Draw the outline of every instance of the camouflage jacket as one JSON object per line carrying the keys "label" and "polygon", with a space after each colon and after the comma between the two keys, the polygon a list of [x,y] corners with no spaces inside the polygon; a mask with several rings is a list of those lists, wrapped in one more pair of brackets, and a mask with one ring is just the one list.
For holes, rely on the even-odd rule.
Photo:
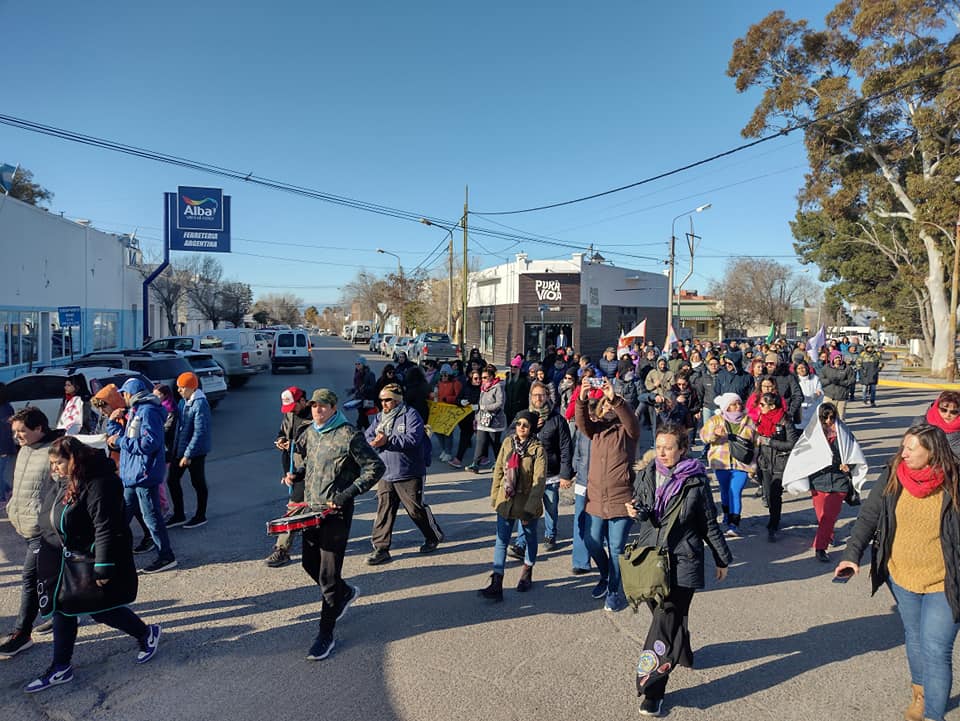
{"label": "camouflage jacket", "polygon": [[376,451],[367,443],[362,432],[347,424],[326,433],[321,434],[311,425],[306,428],[297,441],[297,460],[303,459],[304,465],[293,472],[305,476],[304,501],[312,508],[319,511],[329,500],[338,505],[344,505],[374,486],[385,472],[385,466]]}

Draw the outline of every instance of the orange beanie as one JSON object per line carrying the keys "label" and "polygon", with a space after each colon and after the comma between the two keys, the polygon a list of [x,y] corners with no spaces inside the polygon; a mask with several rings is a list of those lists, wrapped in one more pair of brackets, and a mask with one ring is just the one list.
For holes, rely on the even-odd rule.
{"label": "orange beanie", "polygon": [[192,372],[184,372],[177,377],[177,386],[181,388],[198,389],[199,383],[197,376]]}

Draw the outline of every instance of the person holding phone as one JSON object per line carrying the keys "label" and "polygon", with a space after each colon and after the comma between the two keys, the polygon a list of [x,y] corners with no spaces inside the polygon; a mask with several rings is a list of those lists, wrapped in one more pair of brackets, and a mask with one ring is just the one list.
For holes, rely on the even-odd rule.
{"label": "person holding phone", "polygon": [[600,572],[600,580],[591,593],[595,599],[605,599],[604,609],[611,612],[619,612],[628,606],[622,588],[618,558],[623,551],[632,522],[624,506],[632,500],[635,475],[634,463],[640,431],[638,418],[622,396],[617,396],[609,379],[602,380],[603,397],[598,402],[595,419],[589,412],[590,389],[587,383],[582,383],[575,410],[577,429],[592,441],[588,472],[586,511],[589,517],[585,539],[590,555]]}
{"label": "person holding phone", "polygon": [[843,556],[834,573],[834,579],[858,574],[861,556],[876,535],[870,574],[873,594],[884,584],[890,588],[904,627],[906,651],[912,686],[912,700],[904,715],[906,721],[942,721],[951,694],[953,649],[960,623],[960,472],[943,429],[924,423],[911,426],[902,439],[899,452],[890,461],[885,482],[876,484],[861,509]]}

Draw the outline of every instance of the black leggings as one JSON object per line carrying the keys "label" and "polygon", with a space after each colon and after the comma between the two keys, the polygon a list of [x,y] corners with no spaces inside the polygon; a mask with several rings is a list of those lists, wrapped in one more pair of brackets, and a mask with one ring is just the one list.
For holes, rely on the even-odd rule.
{"label": "black leggings", "polygon": [[458,427],[460,431],[459,437],[458,448],[456,458],[462,461],[467,450],[471,444],[474,434],[474,416],[472,413],[463,420],[459,422]]}
{"label": "black leggings", "polygon": [[[60,613],[54,613],[52,619],[53,623],[54,651],[53,660],[54,664],[62,668],[71,664],[72,656],[77,634],[78,620],[76,616],[66,616]],[[99,613],[90,614],[94,620],[126,633],[139,640],[145,637],[148,632],[147,625],[128,607],[124,606]]]}
{"label": "black leggings", "polygon": [[185,472],[189,470],[191,484],[196,492],[197,502],[195,517],[201,519],[205,519],[206,515],[208,496],[208,491],[205,476],[205,456],[189,458],[190,462],[186,468],[180,467],[178,458],[171,461],[168,481],[174,516],[178,518],[184,517],[184,499],[180,481]]}

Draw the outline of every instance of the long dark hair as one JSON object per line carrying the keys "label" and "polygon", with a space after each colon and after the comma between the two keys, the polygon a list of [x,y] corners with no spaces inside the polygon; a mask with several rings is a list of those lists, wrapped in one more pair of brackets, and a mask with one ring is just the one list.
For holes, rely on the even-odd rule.
{"label": "long dark hair", "polygon": [[68,503],[73,503],[76,499],[79,492],[88,480],[88,474],[91,470],[98,454],[102,455],[102,452],[86,445],[72,436],[62,436],[53,442],[50,447],[48,453],[50,457],[56,457],[63,460],[72,460],[74,467],[72,474],[67,478],[67,485],[64,499]]}
{"label": "long dark hair", "polygon": [[960,499],[958,495],[958,478],[960,472],[945,432],[936,426],[923,422],[911,426],[906,432],[900,444],[897,454],[891,458],[889,465],[888,481],[883,490],[883,495],[895,495],[900,492],[901,484],[897,476],[896,470],[902,458],[903,443],[907,436],[915,436],[922,447],[930,453],[929,467],[942,471],[944,478],[944,485],[950,494],[955,511],[960,511]]}

